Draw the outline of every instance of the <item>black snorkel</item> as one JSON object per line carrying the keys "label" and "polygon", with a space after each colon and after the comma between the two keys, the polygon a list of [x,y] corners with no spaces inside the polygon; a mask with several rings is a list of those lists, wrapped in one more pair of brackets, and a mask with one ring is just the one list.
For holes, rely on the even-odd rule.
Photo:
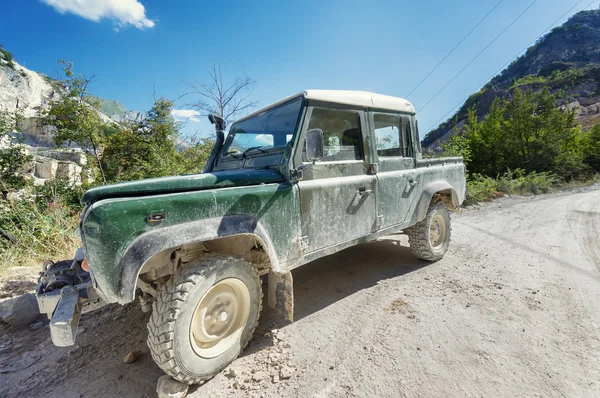
{"label": "black snorkel", "polygon": [[215,125],[216,135],[216,139],[215,143],[205,167],[202,173],[208,173],[213,171],[216,161],[220,153],[224,143],[224,133],[226,126],[226,121],[222,117],[210,114],[208,117],[211,124]]}

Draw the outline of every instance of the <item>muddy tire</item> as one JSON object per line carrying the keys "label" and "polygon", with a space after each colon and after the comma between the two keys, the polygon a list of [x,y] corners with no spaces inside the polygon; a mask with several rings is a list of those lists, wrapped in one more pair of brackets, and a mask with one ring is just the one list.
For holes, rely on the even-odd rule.
{"label": "muddy tire", "polygon": [[432,202],[429,207],[425,219],[405,231],[409,238],[409,242],[412,253],[418,258],[429,261],[438,261],[443,257],[447,250],[450,242],[451,232],[450,214],[446,207],[440,202]]}
{"label": "muddy tire", "polygon": [[148,337],[147,342],[154,360],[163,371],[175,379],[187,384],[197,384],[212,377],[236,359],[251,339],[259,318],[262,305],[262,292],[259,276],[255,269],[244,260],[230,256],[216,256],[205,259],[175,275],[164,285],[154,303],[151,317],[148,324]]}

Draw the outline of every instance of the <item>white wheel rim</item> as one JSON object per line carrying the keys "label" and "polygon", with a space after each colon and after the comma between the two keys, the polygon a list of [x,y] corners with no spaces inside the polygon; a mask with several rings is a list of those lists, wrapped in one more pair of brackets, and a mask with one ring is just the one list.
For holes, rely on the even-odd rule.
{"label": "white wheel rim", "polygon": [[439,214],[435,214],[431,221],[430,228],[430,243],[433,248],[436,249],[440,248],[444,243],[446,234],[446,224],[445,220],[443,216]]}
{"label": "white wheel rim", "polygon": [[190,328],[190,342],[197,355],[204,358],[213,358],[222,354],[240,341],[240,337],[249,318],[250,302],[250,293],[245,283],[236,278],[227,278],[216,283],[208,290],[200,300],[194,312]]}

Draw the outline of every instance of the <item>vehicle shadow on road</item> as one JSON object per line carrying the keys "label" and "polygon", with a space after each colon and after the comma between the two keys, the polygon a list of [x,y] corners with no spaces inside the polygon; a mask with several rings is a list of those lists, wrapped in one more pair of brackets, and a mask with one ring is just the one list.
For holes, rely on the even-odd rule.
{"label": "vehicle shadow on road", "polygon": [[432,263],[415,258],[407,244],[399,240],[400,236],[395,235],[393,239],[384,239],[352,247],[331,256],[322,258],[293,271],[294,283],[294,299],[295,303],[294,320],[298,321],[335,303],[359,291],[370,288],[385,280],[399,277],[424,267]]}
{"label": "vehicle shadow on road", "polygon": [[402,276],[431,264],[415,257],[405,242],[405,237],[396,236],[352,247],[333,255],[319,259],[293,271],[295,302],[295,321],[298,321],[331,305],[359,291],[373,287],[382,281]]}
{"label": "vehicle shadow on road", "polygon": [[[294,322],[298,321],[362,290],[370,288],[385,280],[396,278],[432,264],[415,257],[411,252],[405,236],[396,235],[384,239],[352,247],[330,256],[324,257],[303,266],[293,271],[294,293]],[[261,316],[253,339],[243,353],[242,357],[254,354],[273,345],[269,332],[273,329],[281,329],[290,323],[277,314],[275,310],[268,307],[265,296]],[[263,290],[266,294],[267,286],[263,284]]]}

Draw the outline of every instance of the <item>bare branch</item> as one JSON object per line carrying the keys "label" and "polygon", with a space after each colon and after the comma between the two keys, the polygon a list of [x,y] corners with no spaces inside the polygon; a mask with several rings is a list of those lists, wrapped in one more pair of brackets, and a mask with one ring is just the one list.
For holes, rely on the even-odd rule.
{"label": "bare branch", "polygon": [[197,110],[205,116],[211,113],[217,114],[229,122],[243,111],[246,111],[256,106],[257,102],[249,101],[248,99],[256,82],[252,79],[246,76],[243,78],[238,78],[228,85],[224,82],[220,64],[212,62],[210,68],[206,69],[209,83],[202,83],[197,80],[184,82],[187,87],[187,91],[179,97],[190,96],[198,97],[196,101],[185,105],[193,109]]}

